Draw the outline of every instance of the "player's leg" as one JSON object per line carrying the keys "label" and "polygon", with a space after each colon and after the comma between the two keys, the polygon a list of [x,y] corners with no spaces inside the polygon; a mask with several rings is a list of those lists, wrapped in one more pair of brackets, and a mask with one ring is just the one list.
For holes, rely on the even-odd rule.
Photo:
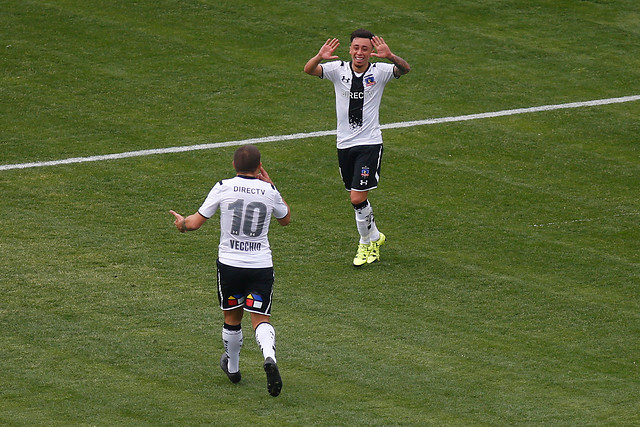
{"label": "player's leg", "polygon": [[254,313],[251,314],[252,323],[254,328],[256,341],[262,352],[265,360],[270,357],[275,361],[276,359],[276,351],[275,340],[276,336],[274,328],[270,322],[269,316],[261,315]]}
{"label": "player's leg", "polygon": [[241,377],[239,366],[240,353],[243,345],[243,334],[241,326],[241,322],[243,317],[244,294],[237,284],[242,278],[240,275],[240,270],[217,262],[217,273],[218,297],[221,309],[223,310],[224,320],[222,331],[222,339],[225,351],[221,356],[220,365],[221,369],[225,372],[231,381],[235,383],[240,381]]}
{"label": "player's leg", "polygon": [[364,218],[365,215],[359,213],[358,205],[360,205],[362,201],[366,201],[368,191],[357,191],[353,189],[353,185],[358,185],[357,182],[358,177],[355,173],[356,167],[355,163],[358,157],[359,150],[357,146],[352,148],[342,149],[338,149],[338,158],[340,174],[346,190],[350,192],[350,199],[355,211],[356,219],[356,227],[359,234],[359,240],[357,250],[353,262],[353,266],[360,266],[365,264],[369,254],[369,230]]}
{"label": "player's leg", "polygon": [[269,393],[274,397],[279,395],[282,387],[282,381],[276,361],[276,333],[274,327],[270,322],[271,306],[274,278],[273,268],[255,270],[255,281],[252,281],[251,289],[246,299],[245,310],[250,312],[252,325],[254,329],[256,341],[263,354],[264,360],[264,369],[267,376],[267,388]]}
{"label": "player's leg", "polygon": [[255,334],[256,340],[263,354],[264,360],[263,367],[267,377],[267,387],[269,394],[275,397],[280,394],[282,387],[282,381],[277,364],[275,353],[275,330],[269,321],[269,316],[259,315],[252,313],[252,323],[257,324],[255,327]]}
{"label": "player's leg", "polygon": [[384,240],[384,236],[379,231],[376,224],[372,206],[368,199],[369,191],[377,187],[379,179],[379,174],[383,150],[383,145],[357,147],[356,155],[353,161],[353,170],[350,195],[355,214],[356,223],[360,238],[357,252],[353,262],[356,267],[379,260],[379,249]]}
{"label": "player's leg", "polygon": [[358,267],[366,264],[368,258],[370,253],[370,242],[371,226],[372,210],[367,198],[368,191],[363,191],[363,192],[352,190],[350,195],[351,197],[351,202],[355,212],[355,219],[356,225],[359,235],[359,239],[356,254],[353,260],[353,265]]}
{"label": "player's leg", "polygon": [[235,383],[240,381],[241,377],[239,366],[240,354],[243,344],[243,334],[241,324],[243,309],[241,307],[224,312],[224,322],[222,332],[222,338],[225,351],[221,357],[220,367],[226,373],[230,380]]}
{"label": "player's leg", "polygon": [[360,243],[367,244],[367,245],[372,241],[379,239],[379,231],[376,225],[373,213],[373,208],[368,199],[368,191],[361,191],[351,190],[351,200],[355,213],[356,226],[360,235]]}

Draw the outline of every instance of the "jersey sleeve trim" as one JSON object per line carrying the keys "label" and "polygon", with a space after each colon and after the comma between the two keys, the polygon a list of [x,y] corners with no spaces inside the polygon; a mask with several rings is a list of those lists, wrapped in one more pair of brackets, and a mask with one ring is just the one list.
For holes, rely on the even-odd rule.
{"label": "jersey sleeve trim", "polygon": [[274,215],[275,218],[279,220],[284,218],[289,214],[289,210],[287,207],[287,211],[286,214],[281,217],[278,217]]}
{"label": "jersey sleeve trim", "polygon": [[207,219],[210,219],[210,217],[208,217],[200,212],[200,210],[196,211],[203,217]]}

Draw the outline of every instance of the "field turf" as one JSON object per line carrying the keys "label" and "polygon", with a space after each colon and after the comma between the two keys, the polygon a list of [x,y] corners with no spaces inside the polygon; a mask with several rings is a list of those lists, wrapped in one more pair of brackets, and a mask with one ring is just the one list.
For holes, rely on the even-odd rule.
{"label": "field turf", "polygon": [[[384,130],[385,154],[380,187],[370,194],[378,225],[388,238],[380,263],[359,269],[350,266],[357,242],[353,213],[338,175],[334,135],[261,143],[264,164],[293,210],[290,227],[271,227],[277,279],[273,313],[283,390],[278,398],[268,396],[261,355],[246,322],[241,383],[233,386],[219,369],[222,317],[216,300],[215,257],[219,233],[217,216],[195,233],[177,233],[168,209],[193,214],[215,182],[232,175],[232,147],[66,165],[0,170],[0,424],[15,426],[261,425],[474,426],[519,425],[636,426],[640,418],[640,100],[623,103]],[[304,64],[330,36],[342,39],[338,54],[348,60],[348,33],[361,26],[373,30],[413,66],[410,74],[388,84],[380,113],[384,124],[640,94],[640,4],[634,0],[489,0],[329,2],[293,1],[34,1],[4,0],[0,2],[0,166],[335,129],[333,85],[302,73]]]}

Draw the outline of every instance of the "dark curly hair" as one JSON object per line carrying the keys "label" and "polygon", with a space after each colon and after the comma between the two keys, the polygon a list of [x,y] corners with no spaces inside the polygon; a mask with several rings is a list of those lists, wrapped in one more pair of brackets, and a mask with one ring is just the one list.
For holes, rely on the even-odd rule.
{"label": "dark curly hair", "polygon": [[371,40],[374,36],[372,32],[365,29],[357,29],[351,33],[351,36],[350,41],[352,41],[356,38],[366,38]]}

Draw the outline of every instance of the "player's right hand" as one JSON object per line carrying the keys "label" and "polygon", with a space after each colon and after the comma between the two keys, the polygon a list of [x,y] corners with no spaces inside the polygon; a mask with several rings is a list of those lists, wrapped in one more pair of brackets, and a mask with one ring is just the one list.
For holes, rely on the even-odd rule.
{"label": "player's right hand", "polygon": [[335,50],[337,49],[340,43],[336,37],[332,39],[328,39],[321,48],[319,52],[320,57],[325,60],[337,59],[340,58],[336,55],[334,55]]}

